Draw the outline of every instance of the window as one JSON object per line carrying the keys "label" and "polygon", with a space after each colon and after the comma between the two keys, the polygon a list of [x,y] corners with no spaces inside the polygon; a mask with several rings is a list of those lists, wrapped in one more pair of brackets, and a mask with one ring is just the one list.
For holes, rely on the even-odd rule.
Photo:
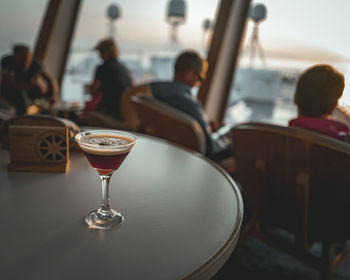
{"label": "window", "polygon": [[120,59],[130,71],[135,84],[139,84],[153,80],[165,80],[172,79],[173,71],[173,61],[175,56],[181,49],[188,48],[194,49],[206,56],[206,43],[210,27],[207,20],[213,21],[218,0],[205,1],[199,0],[184,1],[186,5],[185,14],[185,21],[178,26],[172,34],[172,28],[166,18],[169,1],[158,0],[148,1],[133,0],[120,2],[117,4],[120,16],[112,22],[107,16],[107,9],[112,3],[108,0],[97,1],[93,0],[83,0],[75,34],[71,48],[61,92],[62,99],[66,101],[84,101],[90,97],[84,94],[84,85],[90,83],[93,79],[95,67],[102,62],[93,48],[99,40],[112,35],[116,40],[120,50]]}
{"label": "window", "polygon": [[0,56],[3,57],[3,56],[11,53],[13,45],[17,43],[23,43],[28,45],[32,50],[34,49],[38,31],[39,31],[41,20],[44,14],[48,0],[33,0],[29,1],[25,0],[1,0],[0,19]]}
{"label": "window", "polygon": [[254,21],[250,18],[248,20],[246,33],[238,67],[237,67],[226,115],[226,122],[235,123],[248,120],[255,121],[263,121],[286,125],[289,119],[297,115],[293,102],[295,86],[300,73],[309,66],[320,63],[327,63],[332,65],[346,76],[346,85],[340,104],[350,104],[350,79],[349,75],[350,41],[347,36],[350,19],[347,15],[349,4],[347,0],[321,1],[296,1],[262,0],[258,2],[252,2],[252,7],[258,4],[263,4],[266,8],[266,18],[258,23],[254,33]]}

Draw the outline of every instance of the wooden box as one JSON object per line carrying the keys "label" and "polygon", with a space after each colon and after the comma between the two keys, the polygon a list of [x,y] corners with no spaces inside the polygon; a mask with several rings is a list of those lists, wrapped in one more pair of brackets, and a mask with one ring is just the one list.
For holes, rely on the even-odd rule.
{"label": "wooden box", "polygon": [[62,127],[34,126],[18,126],[14,125],[9,127],[10,161],[8,165],[8,171],[27,172],[65,172],[68,170],[70,162],[69,157],[69,141],[68,128]]}

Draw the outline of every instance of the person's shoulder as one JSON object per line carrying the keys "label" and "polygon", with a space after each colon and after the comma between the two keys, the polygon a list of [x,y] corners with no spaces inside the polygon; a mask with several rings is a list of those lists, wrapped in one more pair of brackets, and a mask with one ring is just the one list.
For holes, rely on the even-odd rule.
{"label": "person's shoulder", "polygon": [[297,125],[299,122],[300,121],[299,118],[294,118],[290,120],[289,119],[288,125],[291,126],[297,126]]}
{"label": "person's shoulder", "polygon": [[161,81],[155,83],[155,86],[164,88],[175,93],[179,96],[190,97],[191,93],[191,89],[186,84],[174,81]]}
{"label": "person's shoulder", "polygon": [[118,60],[116,60],[117,62],[119,71],[121,71],[128,75],[130,75],[130,71],[128,67],[127,68],[126,64],[123,63]]}
{"label": "person's shoulder", "polygon": [[107,68],[106,67],[105,63],[101,64],[100,64],[96,66],[96,71],[95,69],[96,73],[102,72],[100,71],[105,71],[103,70]]}
{"label": "person's shoulder", "polygon": [[190,98],[191,92],[189,88],[185,85],[177,82],[171,81],[155,81],[150,84],[153,95],[157,97],[158,96],[161,98],[167,98],[179,100],[186,100]]}
{"label": "person's shoulder", "polygon": [[116,59],[111,59],[102,64],[102,66],[105,70],[106,68],[106,71],[114,73],[122,74],[125,73],[125,74],[129,73],[129,71],[127,67],[123,63]]}
{"label": "person's shoulder", "polygon": [[168,81],[153,81],[149,83],[151,84],[150,85],[152,89],[164,88],[169,87],[172,85],[172,82]]}
{"label": "person's shoulder", "polygon": [[6,55],[2,57],[1,60],[2,61],[14,61],[14,56],[12,55]]}
{"label": "person's shoulder", "polygon": [[1,65],[2,67],[7,66],[14,66],[15,64],[15,60],[13,55],[5,55],[7,56],[3,56],[1,59]]}
{"label": "person's shoulder", "polygon": [[176,97],[182,105],[183,106],[189,108],[192,112],[192,110],[201,111],[202,109],[202,107],[199,101],[192,96],[191,90],[188,86],[184,85],[183,87],[180,83],[175,83],[174,86],[173,90],[177,92]]}
{"label": "person's shoulder", "polygon": [[336,126],[336,127],[339,131],[348,132],[350,131],[349,127],[344,123],[340,121],[333,119],[329,119],[329,121],[332,125]]}
{"label": "person's shoulder", "polygon": [[125,65],[117,59],[110,59],[106,61],[103,65],[105,65],[105,67],[114,68],[118,69],[121,68],[125,68]]}

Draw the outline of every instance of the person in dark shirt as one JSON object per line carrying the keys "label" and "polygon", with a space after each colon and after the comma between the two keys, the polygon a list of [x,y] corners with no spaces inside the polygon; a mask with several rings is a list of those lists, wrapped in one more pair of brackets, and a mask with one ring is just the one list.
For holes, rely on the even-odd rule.
{"label": "person in dark shirt", "polygon": [[151,83],[151,88],[153,96],[157,99],[193,117],[200,125],[205,133],[207,148],[206,155],[210,158],[216,161],[220,161],[224,158],[232,156],[231,145],[221,139],[214,139],[212,136],[212,132],[217,131],[218,125],[214,122],[209,121],[199,101],[192,97],[191,90],[195,85],[200,85],[201,81],[205,78],[208,65],[205,59],[204,61],[196,51],[188,50],[181,53],[177,58],[175,62],[174,80],[170,82],[155,82]]}
{"label": "person in dark shirt", "polygon": [[93,98],[85,105],[84,113],[95,110],[99,111],[116,118],[117,119],[122,119],[120,113],[120,103],[122,94],[126,89],[132,85],[132,80],[128,70],[126,68],[118,59],[118,49],[113,39],[106,39],[100,41],[95,48],[99,53],[103,61],[103,63],[96,68],[94,80],[88,88]]}
{"label": "person in dark shirt", "polygon": [[17,115],[25,114],[27,108],[35,99],[42,98],[47,98],[51,105],[57,100],[58,87],[54,80],[53,80],[48,73],[38,61],[32,59],[32,54],[29,48],[25,45],[19,45],[14,46],[13,51],[13,55],[9,55],[2,58],[1,63],[1,96],[13,105],[15,106]]}

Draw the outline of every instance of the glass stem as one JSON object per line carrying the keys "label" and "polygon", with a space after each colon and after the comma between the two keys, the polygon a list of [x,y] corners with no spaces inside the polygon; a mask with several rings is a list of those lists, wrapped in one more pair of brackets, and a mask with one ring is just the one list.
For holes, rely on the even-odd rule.
{"label": "glass stem", "polygon": [[109,210],[110,212],[110,208],[109,189],[109,184],[111,176],[112,175],[100,175],[102,186],[102,201],[100,210],[108,212]]}

